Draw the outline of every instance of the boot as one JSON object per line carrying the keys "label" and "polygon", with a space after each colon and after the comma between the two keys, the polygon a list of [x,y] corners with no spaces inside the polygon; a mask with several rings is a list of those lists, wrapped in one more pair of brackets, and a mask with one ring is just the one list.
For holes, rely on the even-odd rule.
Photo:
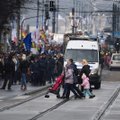
{"label": "boot", "polygon": [[95,96],[96,95],[92,95],[88,98],[94,98]]}

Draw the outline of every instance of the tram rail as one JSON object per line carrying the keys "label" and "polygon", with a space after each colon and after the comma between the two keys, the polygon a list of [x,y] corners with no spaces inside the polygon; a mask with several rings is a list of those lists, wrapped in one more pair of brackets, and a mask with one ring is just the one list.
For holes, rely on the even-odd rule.
{"label": "tram rail", "polygon": [[[20,96],[23,96],[30,95],[30,97],[16,103],[14,103],[10,105],[5,106],[0,108],[0,112],[2,112],[9,109],[16,107],[25,103],[37,98],[42,96],[46,94],[47,91],[50,86],[46,87],[40,90],[36,90],[36,91],[30,93],[26,93]],[[16,96],[11,96],[13,97],[5,98],[4,101],[8,101],[6,100],[10,99],[14,97],[18,97]]]}
{"label": "tram rail", "polygon": [[[117,98],[120,92],[120,86],[118,86],[113,92],[110,97],[106,102],[106,103],[103,104],[100,108],[93,116],[91,120],[103,120],[101,119],[105,116],[104,115],[109,108],[114,102]],[[63,105],[67,102],[69,102],[69,100],[64,99],[60,101],[58,101],[60,102],[48,108],[43,111],[42,111],[31,118],[28,120],[36,120],[43,117],[44,116],[49,113]],[[10,105],[11,106],[6,106],[2,108],[0,108],[0,112],[2,112],[9,109],[13,108],[25,103],[37,98],[42,97],[46,94],[47,88],[43,90],[37,94],[32,96],[29,98],[23,101],[16,104]],[[70,98],[70,101],[73,97],[72,95]]]}
{"label": "tram rail", "polygon": [[93,120],[102,120],[102,118],[103,118],[105,113],[114,102],[118,96],[120,92],[120,86],[116,88],[112,95],[108,100],[96,113],[92,119]]}

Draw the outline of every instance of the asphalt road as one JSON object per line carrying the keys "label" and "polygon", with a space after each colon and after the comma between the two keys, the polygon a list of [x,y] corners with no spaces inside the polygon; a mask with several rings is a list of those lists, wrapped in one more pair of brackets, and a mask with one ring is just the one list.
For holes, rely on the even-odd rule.
{"label": "asphalt road", "polygon": [[[74,100],[76,99],[72,98],[68,101],[64,103],[60,104],[62,101],[61,99],[57,99],[55,95],[51,94],[50,93],[50,98],[44,98],[44,96],[40,97],[37,98],[20,105],[4,111],[0,112],[0,120],[45,120],[95,120],[96,116],[98,116],[98,114],[105,106],[109,101],[111,97],[119,86],[120,84],[120,71],[118,70],[111,71],[105,70],[103,70],[102,80],[102,84],[101,89],[97,90],[93,90],[93,92],[96,96],[95,98],[91,99],[88,98],[84,99],[80,99]],[[106,112],[102,118],[104,120],[119,120],[120,116],[120,109],[119,102],[120,96],[119,94],[117,98]],[[14,102],[19,100],[22,99],[27,99],[24,97],[30,97],[28,96],[18,96],[10,99],[10,102]],[[0,106],[2,103],[2,101],[0,101]]]}

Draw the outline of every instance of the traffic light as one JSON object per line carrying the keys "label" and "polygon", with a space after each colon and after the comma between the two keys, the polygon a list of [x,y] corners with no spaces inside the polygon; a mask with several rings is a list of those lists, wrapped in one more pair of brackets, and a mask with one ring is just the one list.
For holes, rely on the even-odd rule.
{"label": "traffic light", "polygon": [[46,19],[50,19],[49,14],[49,8],[48,4],[45,4],[45,17]]}
{"label": "traffic light", "polygon": [[50,11],[46,11],[45,13],[45,17],[46,19],[50,19],[49,12]]}
{"label": "traffic light", "polygon": [[55,10],[55,1],[51,0],[50,3],[50,9],[49,9],[51,12]]}

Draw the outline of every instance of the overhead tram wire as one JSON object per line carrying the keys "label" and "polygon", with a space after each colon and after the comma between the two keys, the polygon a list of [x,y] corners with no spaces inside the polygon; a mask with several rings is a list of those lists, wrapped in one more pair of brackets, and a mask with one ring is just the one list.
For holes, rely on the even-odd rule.
{"label": "overhead tram wire", "polygon": [[[112,13],[114,11],[110,10],[98,10],[96,11],[81,11],[81,13],[93,13],[91,12],[100,13]],[[69,8],[59,8],[60,13],[61,12],[66,12],[64,11],[69,12],[70,12],[71,9]],[[26,7],[22,7],[20,8],[32,10],[37,10],[37,8],[32,8]],[[119,12],[116,12],[116,14],[120,14]],[[79,13],[79,11],[76,11],[76,13]],[[42,9],[39,10],[42,11]]]}

